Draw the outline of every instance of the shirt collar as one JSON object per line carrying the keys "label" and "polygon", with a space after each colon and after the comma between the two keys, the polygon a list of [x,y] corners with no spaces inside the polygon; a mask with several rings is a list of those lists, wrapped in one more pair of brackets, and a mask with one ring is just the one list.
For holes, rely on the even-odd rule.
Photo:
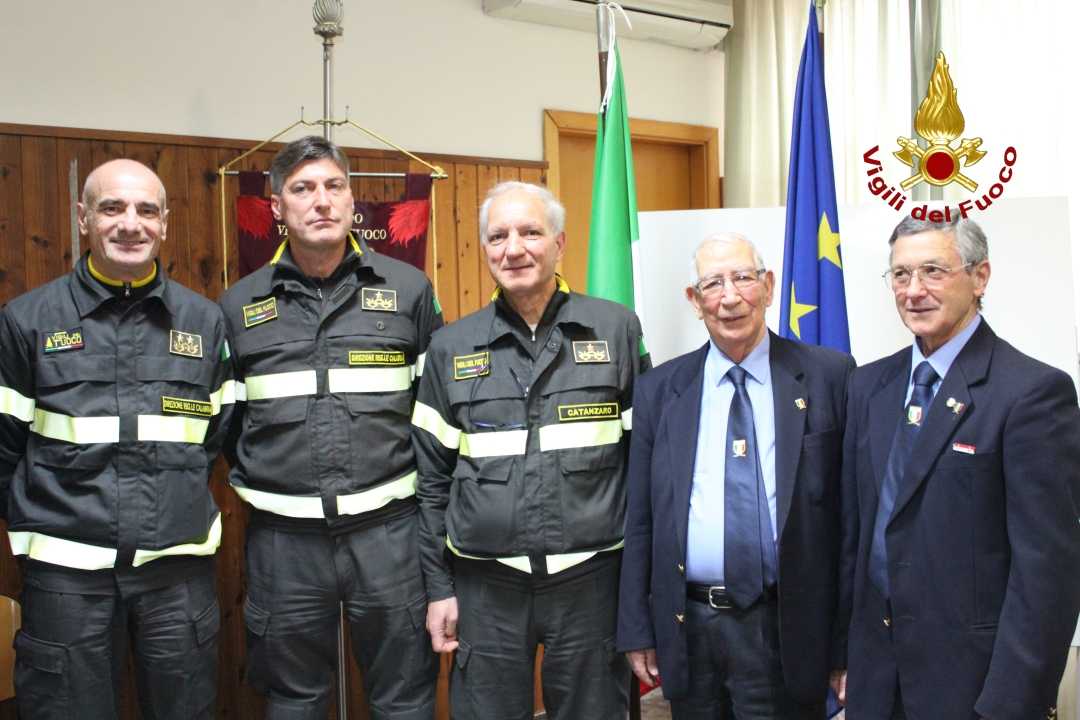
{"label": "shirt collar", "polygon": [[[767,330],[763,338],[739,364],[748,374],[750,378],[761,384],[765,384],[770,372],[769,356],[770,346],[770,335]],[[716,388],[726,376],[731,367],[736,364],[710,339],[709,348],[704,370],[707,386]]]}
{"label": "shirt collar", "polygon": [[[292,258],[286,239],[279,246],[269,262],[270,272],[265,275],[265,280],[253,287],[253,297],[265,297],[272,294],[274,286],[285,284],[289,280],[309,280]],[[385,279],[385,272],[380,271],[381,261],[377,253],[372,252],[363,240],[359,240],[350,232],[348,236],[345,254],[340,264],[330,276],[333,277],[344,271],[358,270],[363,267],[368,267],[381,279]]]}
{"label": "shirt collar", "polygon": [[[96,279],[89,270],[89,251],[81,257],[73,272],[74,278],[70,286],[74,302],[81,318],[85,318],[106,302],[119,296]],[[148,285],[142,287],[149,287],[141,297],[146,298],[154,297],[159,298],[171,314],[175,314],[177,308],[172,305],[172,295],[169,291],[165,269],[159,260],[155,260],[156,268],[155,276]]]}
{"label": "shirt collar", "polygon": [[939,379],[943,379],[960,352],[977,329],[981,321],[981,314],[977,313],[974,317],[962,330],[931,354],[929,358],[925,357],[920,348],[917,339],[913,340],[911,370],[909,374],[909,385],[915,368],[923,361],[928,361],[936,373]]}

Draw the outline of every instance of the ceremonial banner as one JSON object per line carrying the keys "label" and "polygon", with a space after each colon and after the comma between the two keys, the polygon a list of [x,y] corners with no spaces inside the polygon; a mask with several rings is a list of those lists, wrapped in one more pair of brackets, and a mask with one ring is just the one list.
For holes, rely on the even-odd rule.
{"label": "ceremonial banner", "polygon": [[783,278],[780,290],[781,308],[780,335],[830,347],[846,352],[850,351],[845,294],[827,105],[815,7],[811,1],[807,32],[797,80],[789,168]]}
{"label": "ceremonial banner", "polygon": [[[406,190],[403,198],[395,201],[379,202],[356,201],[354,209],[352,232],[375,251],[404,261],[423,271],[425,267],[426,243],[430,214],[430,197],[432,178],[426,174],[408,174],[405,180]],[[273,218],[269,198],[264,196],[267,177],[260,171],[244,171],[239,173],[240,194],[237,199],[236,214],[239,260],[239,275],[243,277],[268,262],[281,242],[287,239],[287,227]]]}

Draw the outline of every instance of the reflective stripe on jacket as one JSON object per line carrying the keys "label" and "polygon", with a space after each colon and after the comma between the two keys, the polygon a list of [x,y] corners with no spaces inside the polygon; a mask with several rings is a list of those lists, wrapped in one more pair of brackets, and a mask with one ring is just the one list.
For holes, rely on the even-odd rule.
{"label": "reflective stripe on jacket", "polygon": [[90,275],[85,256],[72,272],[11,301],[0,316],[0,486],[13,552],[52,564],[81,569],[135,566],[169,555],[207,555],[215,552],[221,535],[218,511],[208,488],[208,470],[221,447],[234,406],[235,384],[220,309],[213,303],[165,277],[161,268],[151,285],[127,293],[110,290]]}
{"label": "reflective stripe on jacket", "polygon": [[326,281],[313,281],[300,272],[284,243],[270,263],[236,283],[221,300],[235,356],[239,423],[228,451],[233,464],[229,480],[242,498],[256,508],[287,518],[324,519],[331,525],[415,495],[415,465],[409,433],[415,382],[424,369],[424,355],[432,332],[443,323],[428,278],[414,267],[374,252],[350,236],[344,260]]}
{"label": "reflective stripe on jacket", "polygon": [[440,599],[453,594],[444,548],[465,557],[497,559],[522,570],[558,572],[600,551],[621,546],[625,505],[624,475],[632,413],[632,391],[635,378],[649,366],[637,317],[623,306],[570,292],[560,277],[558,288],[535,332],[529,329],[497,292],[494,303],[438,332],[431,342],[413,416],[419,480],[417,493],[421,508],[421,550],[430,599]]}

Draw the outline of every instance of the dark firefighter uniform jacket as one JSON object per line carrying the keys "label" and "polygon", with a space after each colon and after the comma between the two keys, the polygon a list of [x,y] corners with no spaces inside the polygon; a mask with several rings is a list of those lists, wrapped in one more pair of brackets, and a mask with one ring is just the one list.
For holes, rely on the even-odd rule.
{"label": "dark firefighter uniform jacket", "polygon": [[415,510],[416,472],[409,431],[415,380],[422,372],[430,334],[443,323],[428,277],[414,267],[375,252],[350,235],[344,259],[331,277],[319,281],[306,277],[292,259],[286,241],[268,264],[237,282],[221,300],[235,357],[239,422],[227,450],[233,465],[229,481],[244,501],[283,524],[345,530],[363,522],[364,514],[383,508]]}
{"label": "dark firefighter uniform jacket", "polygon": [[159,265],[149,283],[110,288],[93,275],[85,255],[70,273],[12,300],[0,315],[0,508],[5,508],[13,553],[56,566],[81,570],[140,567],[160,558],[212,555],[221,540],[221,519],[208,487],[208,471],[222,444],[233,408],[234,384],[223,320],[217,305],[165,277]]}
{"label": "dark firefighter uniform jacket", "polygon": [[438,600],[454,595],[446,548],[459,556],[497,560],[525,572],[553,574],[588,559],[597,552],[621,547],[625,512],[625,472],[635,378],[650,366],[637,316],[621,305],[571,292],[562,279],[534,333],[497,291],[491,304],[438,332],[433,339],[412,418],[420,479],[417,492],[421,510],[420,544],[429,600]]}

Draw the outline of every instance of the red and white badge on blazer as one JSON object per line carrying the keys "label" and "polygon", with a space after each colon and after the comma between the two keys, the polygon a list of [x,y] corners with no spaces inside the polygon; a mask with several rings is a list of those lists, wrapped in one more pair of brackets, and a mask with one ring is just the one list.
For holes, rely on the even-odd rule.
{"label": "red and white badge on blazer", "polygon": [[975,445],[958,442],[954,442],[952,446],[953,451],[967,454],[974,455],[976,451]]}

